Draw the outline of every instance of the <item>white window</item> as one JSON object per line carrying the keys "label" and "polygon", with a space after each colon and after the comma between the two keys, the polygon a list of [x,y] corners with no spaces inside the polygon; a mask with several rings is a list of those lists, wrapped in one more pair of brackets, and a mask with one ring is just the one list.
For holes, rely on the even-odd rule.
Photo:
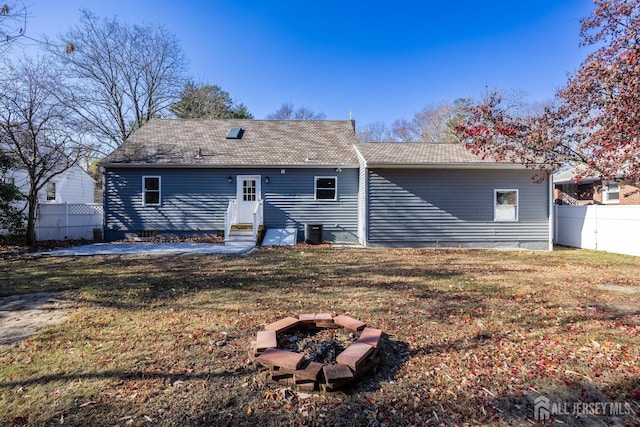
{"label": "white window", "polygon": [[337,177],[315,177],[315,200],[337,200]]}
{"label": "white window", "polygon": [[496,189],[494,192],[494,221],[518,221],[518,190],[502,189]]}
{"label": "white window", "polygon": [[158,176],[143,176],[143,206],[154,205],[160,205],[161,195],[161,178]]}
{"label": "white window", "polygon": [[56,199],[56,186],[55,182],[48,182],[46,185],[46,200],[49,201],[55,201]]}
{"label": "white window", "polygon": [[615,204],[620,203],[620,186],[618,182],[612,182],[614,181],[603,184],[603,191],[602,193],[603,203],[610,204]]}

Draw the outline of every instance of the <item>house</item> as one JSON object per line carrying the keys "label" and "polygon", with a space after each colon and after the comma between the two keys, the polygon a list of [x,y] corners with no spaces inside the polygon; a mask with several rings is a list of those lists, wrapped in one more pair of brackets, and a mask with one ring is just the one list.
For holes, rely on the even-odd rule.
{"label": "house", "polygon": [[[42,189],[38,191],[35,221],[36,240],[57,240],[77,238],[88,238],[97,224],[101,224],[101,207],[95,204],[95,180],[79,166],[74,166],[61,173],[50,177]],[[25,196],[29,191],[29,181],[27,172],[23,169],[12,169],[0,178],[5,182],[14,184]],[[91,218],[94,223],[86,223],[86,217],[82,217],[82,225],[70,223],[69,215],[79,219],[81,214],[86,214],[90,212],[95,213]],[[27,201],[13,201],[14,208],[22,211],[26,221],[28,214]],[[0,228],[0,234],[7,234],[9,230]]]}
{"label": "house", "polygon": [[598,177],[588,175],[586,167],[576,166],[570,169],[554,174],[554,207],[555,243],[559,245],[631,255],[640,256],[640,247],[637,243],[640,238],[640,188],[616,181],[604,182]]}
{"label": "house", "polygon": [[551,249],[550,188],[547,171],[543,171],[543,182],[531,179],[534,172],[518,164],[479,159],[461,144],[405,143],[364,143],[357,145],[362,168],[361,183],[363,194],[361,208],[364,242],[367,246],[384,246],[415,247],[428,246],[451,247],[498,247],[540,249]]}
{"label": "house", "polygon": [[556,173],[553,177],[554,187],[554,204],[579,206],[599,204],[616,205],[640,205],[640,188],[616,181],[604,182],[599,177],[587,176],[576,182],[575,177],[582,173],[584,168],[577,166],[570,169]]}
{"label": "house", "polygon": [[549,184],[531,181],[532,172],[519,165],[484,160],[466,151],[462,145],[411,143],[357,143],[353,121],[287,121],[187,119],[154,119],[133,134],[129,140],[102,161],[105,177],[105,239],[112,240],[135,236],[169,236],[224,235],[227,240],[244,230],[254,242],[262,228],[293,228],[302,237],[311,226],[320,226],[321,239],[330,242],[357,242],[369,246],[425,246],[550,248],[551,224],[550,212],[551,190]]}
{"label": "house", "polygon": [[[57,175],[50,178],[45,187],[38,192],[38,203],[42,204],[53,203],[94,203],[95,181],[92,176],[79,166],[76,165]],[[5,182],[10,182],[17,186],[22,193],[26,194],[29,190],[29,182],[27,172],[21,169],[16,169],[8,172],[4,178]]]}
{"label": "house", "polygon": [[257,236],[261,224],[267,228],[295,228],[302,234],[305,224],[323,224],[323,239],[336,242],[357,242],[358,202],[358,160],[353,147],[356,141],[351,121],[285,121],[182,119],[154,119],[132,135],[127,142],[104,159],[101,164],[105,172],[105,239],[111,240],[134,236],[146,237],[158,234],[175,236],[212,235],[230,235],[233,226],[252,224],[251,232]]}

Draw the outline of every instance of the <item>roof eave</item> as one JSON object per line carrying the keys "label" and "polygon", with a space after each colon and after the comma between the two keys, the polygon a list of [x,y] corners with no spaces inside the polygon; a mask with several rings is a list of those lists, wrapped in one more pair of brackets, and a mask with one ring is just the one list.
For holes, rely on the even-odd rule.
{"label": "roof eave", "polygon": [[312,163],[298,164],[253,164],[249,165],[229,164],[208,164],[204,163],[198,164],[168,163],[124,163],[113,162],[109,163],[103,163],[99,165],[104,168],[141,168],[158,169],[162,168],[181,169],[245,169],[268,168],[353,168],[357,168],[360,166],[356,163],[333,164],[316,164]]}
{"label": "roof eave", "polygon": [[579,181],[574,181],[573,178],[568,178],[554,179],[554,184],[591,184],[601,180],[600,178],[589,177],[589,178],[582,179]]}
{"label": "roof eave", "polygon": [[375,162],[370,162],[366,165],[370,168],[388,168],[411,169],[468,169],[472,168],[495,169],[527,169],[524,165],[515,163],[473,162],[449,163],[403,163]]}

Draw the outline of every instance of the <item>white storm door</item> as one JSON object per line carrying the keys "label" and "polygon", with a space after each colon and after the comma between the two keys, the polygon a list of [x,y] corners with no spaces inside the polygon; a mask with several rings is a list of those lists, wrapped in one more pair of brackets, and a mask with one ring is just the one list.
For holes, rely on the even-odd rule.
{"label": "white storm door", "polygon": [[253,223],[253,214],[261,197],[261,175],[237,175],[237,222],[240,224],[249,224]]}

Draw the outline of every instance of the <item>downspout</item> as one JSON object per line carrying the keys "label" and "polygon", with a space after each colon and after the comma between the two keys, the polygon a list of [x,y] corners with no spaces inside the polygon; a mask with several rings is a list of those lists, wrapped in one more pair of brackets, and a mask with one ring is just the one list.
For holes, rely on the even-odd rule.
{"label": "downspout", "polygon": [[[358,225],[359,243],[364,246],[367,247],[368,225],[368,185],[366,169],[367,169],[367,165],[366,160],[354,143],[353,147],[356,153],[359,165],[358,172],[358,186],[359,190],[358,195]],[[359,194],[361,189],[363,194]],[[355,125],[355,121],[353,121],[354,127]],[[361,184],[360,180],[364,180]]]}
{"label": "downspout", "polygon": [[107,223],[106,219],[107,215],[107,196],[106,198],[107,190],[107,168],[101,168],[102,170],[102,229],[102,241],[106,241]]}
{"label": "downspout", "polygon": [[367,165],[365,160],[364,166],[363,164],[362,179],[364,180],[363,187],[363,194],[362,198],[363,202],[363,212],[362,216],[363,224],[362,231],[363,229],[363,236],[362,240],[365,247],[368,245],[368,231],[369,209],[368,211],[369,191]]}

